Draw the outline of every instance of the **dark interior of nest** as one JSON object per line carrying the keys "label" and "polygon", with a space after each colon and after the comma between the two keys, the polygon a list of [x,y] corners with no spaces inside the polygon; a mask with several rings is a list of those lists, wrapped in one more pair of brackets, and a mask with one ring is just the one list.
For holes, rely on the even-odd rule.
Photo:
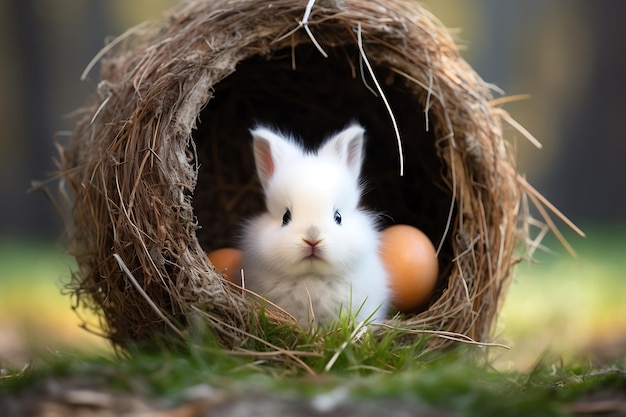
{"label": "dark interior of nest", "polygon": [[[398,146],[391,119],[380,97],[373,93],[374,84],[368,76],[363,79],[359,64],[358,50],[339,47],[328,50],[329,58],[325,58],[313,47],[300,46],[277,51],[270,56],[254,56],[239,63],[235,72],[214,86],[213,96],[200,114],[193,136],[199,164],[198,181],[194,192],[193,205],[198,221],[197,239],[206,252],[223,247],[236,247],[245,220],[265,209],[262,190],[257,179],[249,129],[259,124],[269,125],[300,139],[306,147],[314,149],[331,134],[345,128],[352,120],[361,123],[366,130],[366,150],[362,176],[366,184],[362,206],[382,214],[383,228],[393,224],[411,224],[426,233],[436,247],[444,235],[453,194],[442,179],[447,169],[439,156],[432,124],[438,121],[431,116],[431,128],[427,131],[424,111],[425,91],[417,91],[416,87],[383,66],[374,65],[374,71],[383,88],[399,127],[405,158],[404,176],[400,176]],[[454,254],[448,232],[439,255],[440,273],[437,288],[430,299],[433,303],[446,288]]]}

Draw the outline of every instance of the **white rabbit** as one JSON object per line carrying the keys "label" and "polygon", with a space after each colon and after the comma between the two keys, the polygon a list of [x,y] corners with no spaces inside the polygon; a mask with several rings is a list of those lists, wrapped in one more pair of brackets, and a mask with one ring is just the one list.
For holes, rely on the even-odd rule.
{"label": "white rabbit", "polygon": [[341,313],[351,313],[359,322],[370,317],[378,323],[385,319],[390,296],[387,274],[378,252],[379,236],[376,227],[376,216],[358,208],[361,192],[360,174],[363,156],[364,130],[361,126],[354,124],[330,138],[316,153],[306,152],[293,139],[284,137],[265,127],[259,127],[251,131],[257,173],[265,193],[267,211],[245,224],[242,238],[243,266],[246,287],[274,303],[292,315],[300,324],[319,326],[336,320]]}

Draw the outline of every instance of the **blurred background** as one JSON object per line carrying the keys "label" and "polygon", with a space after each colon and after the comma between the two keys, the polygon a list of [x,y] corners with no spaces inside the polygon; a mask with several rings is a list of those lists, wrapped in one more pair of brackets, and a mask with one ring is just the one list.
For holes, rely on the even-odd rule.
{"label": "blurred background", "polygon": [[[568,255],[554,239],[544,241],[554,252],[538,254],[538,264],[523,263],[518,268],[496,335],[515,348],[500,361],[520,367],[528,365],[544,351],[567,352],[568,356],[591,351],[595,357],[626,356],[626,187],[622,175],[626,153],[626,142],[620,120],[624,121],[626,89],[623,79],[626,69],[626,3],[619,0],[586,1],[580,0],[431,0],[423,2],[453,32],[466,58],[484,79],[502,89],[507,95],[528,94],[530,98],[505,105],[513,117],[544,144],[539,151],[511,128],[506,134],[518,151],[520,169],[537,189],[587,232],[587,239],[578,238],[559,224],[578,253],[577,259]],[[28,362],[33,351],[85,346],[107,349],[104,341],[80,329],[69,297],[61,294],[63,283],[69,281],[73,262],[57,248],[62,229],[59,217],[42,193],[28,193],[32,180],[44,180],[54,169],[54,134],[73,130],[66,116],[82,104],[97,86],[97,70],[84,83],[78,79],[86,65],[110,38],[147,19],[159,17],[175,0],[0,0],[0,125],[3,129],[0,138],[0,364]]]}

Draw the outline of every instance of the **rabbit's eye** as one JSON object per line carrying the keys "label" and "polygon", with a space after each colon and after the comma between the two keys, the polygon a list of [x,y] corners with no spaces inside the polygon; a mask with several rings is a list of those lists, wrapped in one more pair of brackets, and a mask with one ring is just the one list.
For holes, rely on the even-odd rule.
{"label": "rabbit's eye", "polygon": [[334,214],[334,220],[336,224],[341,225],[342,221],[342,217],[340,212],[337,209]]}
{"label": "rabbit's eye", "polygon": [[282,226],[286,226],[291,220],[291,213],[289,209],[286,209],[282,219]]}

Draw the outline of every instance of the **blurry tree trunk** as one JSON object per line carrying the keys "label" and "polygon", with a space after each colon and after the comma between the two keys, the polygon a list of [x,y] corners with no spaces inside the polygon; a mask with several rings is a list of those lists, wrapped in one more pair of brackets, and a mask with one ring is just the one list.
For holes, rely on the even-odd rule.
{"label": "blurry tree trunk", "polygon": [[618,0],[606,0],[600,3],[586,1],[586,16],[593,35],[593,51],[590,77],[586,85],[574,86],[583,90],[580,95],[581,99],[562,120],[563,148],[558,152],[544,189],[551,200],[558,206],[566,209],[567,214],[577,221],[626,222],[626,184],[624,172],[626,161],[626,139],[625,135],[626,111],[626,34],[624,20],[626,13],[626,2]]}
{"label": "blurry tree trunk", "polygon": [[[19,120],[16,124],[17,132],[2,140],[11,141],[10,172],[2,172],[3,178],[0,182],[0,191],[4,197],[4,204],[0,205],[0,228],[3,234],[47,238],[57,236],[61,229],[58,215],[40,193],[25,195],[32,180],[43,180],[55,168],[52,159],[55,155],[53,137],[57,131],[71,129],[71,123],[63,118],[83,101],[79,79],[82,69],[103,45],[107,26],[106,0],[90,0],[82,4],[68,3],[76,13],[64,15],[58,4],[33,0],[8,1],[5,8],[7,20],[11,25],[8,41],[14,43],[10,49],[14,55],[5,58],[12,61],[16,68],[16,79],[10,81],[16,83],[18,96],[13,99],[15,106],[10,110],[13,117]],[[52,13],[47,14],[46,6]]]}

